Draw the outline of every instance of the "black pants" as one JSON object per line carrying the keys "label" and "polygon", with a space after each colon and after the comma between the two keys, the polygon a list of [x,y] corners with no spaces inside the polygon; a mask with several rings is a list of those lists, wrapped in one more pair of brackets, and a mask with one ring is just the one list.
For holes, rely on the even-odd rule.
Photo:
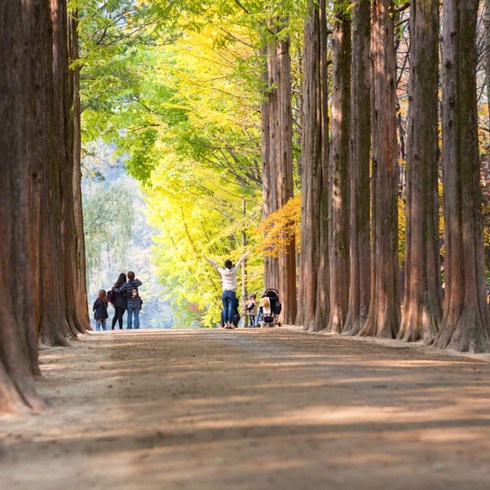
{"label": "black pants", "polygon": [[112,329],[113,331],[116,324],[117,321],[119,324],[119,328],[123,330],[123,317],[125,310],[125,308],[119,307],[115,307],[115,312],[114,316],[112,320]]}

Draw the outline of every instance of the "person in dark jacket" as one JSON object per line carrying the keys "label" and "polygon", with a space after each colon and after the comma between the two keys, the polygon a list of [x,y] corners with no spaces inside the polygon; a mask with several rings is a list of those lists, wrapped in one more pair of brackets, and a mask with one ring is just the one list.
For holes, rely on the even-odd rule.
{"label": "person in dark jacket", "polygon": [[123,317],[125,312],[127,308],[127,303],[125,295],[121,292],[115,291],[126,283],[126,274],[121,273],[118,279],[112,288],[114,297],[113,304],[115,311],[114,316],[112,320],[112,329],[113,331],[117,321],[119,324],[119,329],[123,329]]}
{"label": "person in dark jacket", "polygon": [[98,331],[102,330],[106,330],[106,321],[108,317],[107,307],[108,301],[106,295],[106,290],[100,290],[97,298],[93,305],[94,317],[96,321],[96,330]]}
{"label": "person in dark jacket", "polygon": [[142,301],[137,288],[143,284],[140,280],[135,278],[135,274],[132,270],[127,273],[128,281],[118,288],[114,289],[115,294],[122,293],[126,296],[128,313],[127,322],[127,328],[132,330],[133,317],[134,315],[134,328],[138,330],[140,326],[139,319],[139,313],[141,309]]}

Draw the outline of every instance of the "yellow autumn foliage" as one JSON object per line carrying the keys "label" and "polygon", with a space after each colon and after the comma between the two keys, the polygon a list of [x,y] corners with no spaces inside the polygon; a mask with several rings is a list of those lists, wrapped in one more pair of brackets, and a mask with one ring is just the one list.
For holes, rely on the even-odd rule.
{"label": "yellow autumn foliage", "polygon": [[263,235],[262,240],[258,243],[258,248],[265,256],[278,257],[283,254],[287,253],[287,246],[291,243],[292,239],[296,239],[296,246],[299,252],[300,236],[301,214],[301,195],[299,192],[295,197],[291,198],[283,207],[272,213],[266,218],[262,222],[258,228],[257,232]]}

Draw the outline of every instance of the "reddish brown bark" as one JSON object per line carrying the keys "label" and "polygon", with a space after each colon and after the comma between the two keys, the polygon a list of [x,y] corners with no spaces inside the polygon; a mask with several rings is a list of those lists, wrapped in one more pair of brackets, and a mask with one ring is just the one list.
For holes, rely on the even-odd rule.
{"label": "reddish brown bark", "polygon": [[301,314],[297,320],[306,330],[315,331],[315,318],[318,257],[318,244],[319,234],[312,231],[318,229],[319,211],[317,198],[319,191],[319,175],[321,163],[321,116],[320,67],[320,23],[319,8],[314,1],[310,0],[304,30],[303,85],[302,93],[303,104],[302,124],[303,128],[301,145],[302,151],[302,171],[301,180],[302,192],[301,235],[300,254],[301,260],[298,301]]}
{"label": "reddish brown bark", "polygon": [[328,182],[329,158],[329,130],[328,99],[329,89],[328,85],[327,28],[326,12],[327,4],[325,0],[319,0],[320,31],[320,105],[321,115],[320,119],[321,125],[321,163],[319,175],[319,182],[318,203],[319,211],[318,232],[312,229],[312,232],[319,235],[318,244],[318,257],[317,290],[315,318],[315,330],[321,330],[327,327],[329,315],[329,299],[330,293],[329,289],[328,232],[329,227],[328,220],[329,187]]}
{"label": "reddish brown bark", "polygon": [[0,64],[3,68],[0,77],[0,120],[4,123],[0,132],[0,169],[2,173],[0,184],[0,233],[2,237],[2,246],[0,250],[0,266],[3,273],[4,291],[0,298],[0,412],[19,411],[25,408],[37,410],[43,406],[34,390],[33,373],[38,373],[36,324],[37,318],[37,256],[39,241],[32,223],[38,204],[33,199],[39,196],[38,184],[44,158],[49,154],[49,141],[43,123],[49,100],[50,52],[49,10],[47,2],[40,0],[27,3],[15,0],[0,8]]}
{"label": "reddish brown bark", "polygon": [[325,54],[326,42],[325,37],[326,33],[324,11],[325,6],[324,2],[317,3],[310,0],[308,7],[308,13],[305,23],[305,33],[303,89],[303,111],[302,118],[303,126],[301,146],[303,171],[302,175],[301,252],[300,284],[299,301],[303,313],[298,321],[307,331],[318,331],[326,328],[328,305],[328,281],[326,277],[326,271],[328,247],[326,242],[327,230],[326,216],[327,210],[326,205],[327,197],[322,195],[322,191],[327,189],[325,174],[328,150],[326,97],[327,99],[326,58]]}
{"label": "reddish brown bark", "polygon": [[330,160],[329,183],[330,196],[329,205],[329,256],[330,278],[330,310],[328,330],[335,333],[339,333],[343,330],[346,319],[348,304],[349,279],[349,167],[350,98],[351,78],[351,21],[341,2],[336,2],[334,6],[336,13],[332,39],[333,55],[332,78],[332,141],[330,147]]}
{"label": "reddish brown bark", "polygon": [[373,121],[372,125],[373,143],[373,169],[372,232],[373,240],[371,258],[372,271],[371,280],[371,299],[368,317],[359,335],[394,338],[398,332],[400,314],[399,293],[399,283],[396,175],[397,153],[395,95],[395,69],[393,3],[389,0],[374,0],[372,4],[372,34],[371,38],[373,89]]}
{"label": "reddish brown bark", "polygon": [[343,332],[350,335],[357,335],[366,321],[369,309],[370,293],[370,167],[371,133],[370,34],[370,0],[359,0],[354,5],[353,16],[352,90],[351,98],[352,102],[350,172],[349,227],[349,242],[350,270],[348,311]]}
{"label": "reddish brown bark", "polygon": [[[293,195],[292,122],[291,99],[291,66],[289,51],[289,41],[273,39],[267,46],[267,84],[268,100],[262,104],[262,146],[264,193],[264,212],[266,216],[284,206]],[[265,263],[265,287],[278,289],[280,298],[283,304],[283,310],[280,319],[283,323],[293,324],[296,317],[296,267],[295,246],[294,241],[289,244],[286,252],[277,259],[267,257]]]}
{"label": "reddish brown bark", "polygon": [[[278,108],[278,96],[277,91],[271,88],[277,86],[277,43],[273,40],[266,47],[266,55],[267,59],[264,80],[266,84],[267,93],[266,98],[262,105],[262,146],[263,180],[264,214],[265,217],[278,209],[277,190],[275,179],[277,158],[277,144],[278,136],[277,132]],[[264,279],[266,288],[273,288],[277,289],[279,284],[279,268],[278,259],[271,257],[265,257],[265,268]]]}
{"label": "reddish brown bark", "polygon": [[435,343],[438,347],[477,352],[488,350],[490,335],[490,320],[485,298],[484,262],[482,231],[482,216],[476,91],[476,50],[475,43],[478,0],[448,0],[444,2],[443,17],[442,69],[443,91],[443,175],[445,218],[445,296],[441,329]]}
{"label": "reddish brown bark", "polygon": [[438,146],[438,48],[439,26],[439,1],[412,0],[410,18],[411,34],[408,134],[407,143],[407,198],[406,213],[407,221],[404,300],[403,317],[398,337],[408,341],[423,339],[427,342],[431,342],[437,334],[441,318],[438,236],[438,196],[437,192]]}
{"label": "reddish brown bark", "polygon": [[[278,42],[278,53],[277,57],[278,67],[278,95],[279,99],[278,116],[278,133],[277,172],[276,179],[278,208],[282,208],[294,195],[292,143],[293,136],[292,125],[292,113],[291,62],[289,50],[290,46],[289,38]],[[284,324],[291,325],[295,323],[297,310],[296,295],[296,248],[294,239],[289,243],[285,252],[279,256],[279,279],[278,283],[279,296],[283,304],[283,311],[280,318]]]}

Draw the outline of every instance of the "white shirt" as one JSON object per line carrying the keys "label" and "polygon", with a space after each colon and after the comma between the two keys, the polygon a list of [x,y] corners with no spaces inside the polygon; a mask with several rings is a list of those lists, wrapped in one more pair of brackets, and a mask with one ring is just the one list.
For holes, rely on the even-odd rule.
{"label": "white shirt", "polygon": [[221,275],[222,279],[222,291],[235,291],[237,288],[237,282],[236,273],[241,263],[248,255],[248,252],[240,258],[232,269],[225,268],[221,268],[216,262],[210,259],[206,258],[207,261],[216,268]]}

